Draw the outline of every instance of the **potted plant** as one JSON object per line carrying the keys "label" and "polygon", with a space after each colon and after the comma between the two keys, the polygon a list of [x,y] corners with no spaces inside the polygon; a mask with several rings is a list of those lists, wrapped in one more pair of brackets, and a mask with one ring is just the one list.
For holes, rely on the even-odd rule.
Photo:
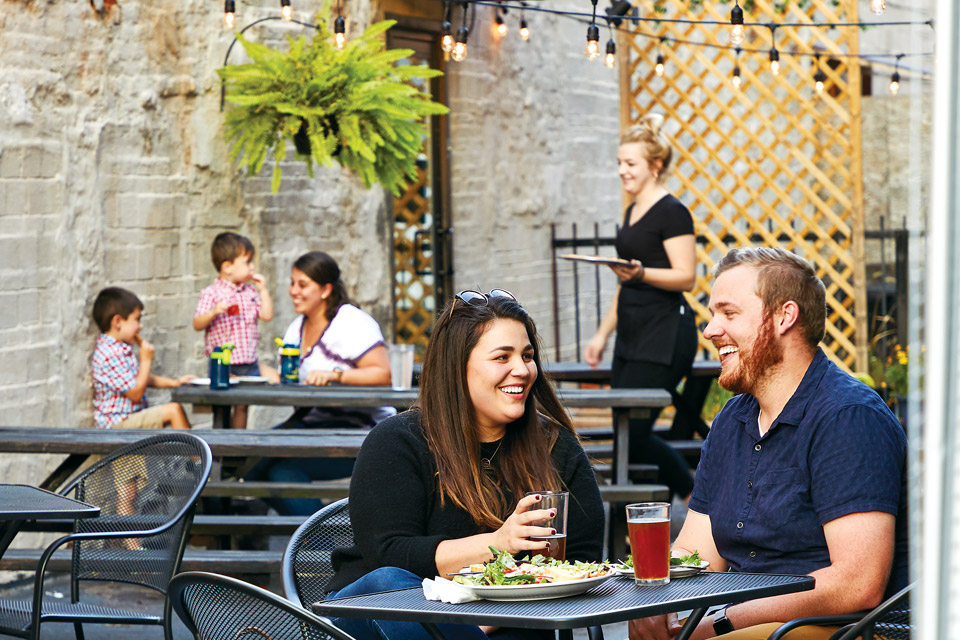
{"label": "potted plant", "polygon": [[242,159],[252,175],[259,172],[271,149],[275,158],[271,189],[277,193],[281,178],[281,163],[286,157],[288,140],[295,143],[297,157],[305,161],[312,178],[313,164],[330,165],[334,160],[356,172],[366,187],[379,183],[398,196],[407,180],[416,175],[415,161],[422,148],[426,116],[447,114],[448,110],[410,82],[416,78],[427,79],[441,75],[440,71],[417,65],[395,65],[415,52],[408,49],[385,50],[381,35],[396,23],[390,19],[371,25],[361,36],[347,42],[343,49],[337,48],[325,23],[320,21],[313,39],[288,37],[289,51],[282,52],[237,36],[253,63],[226,66],[218,71],[225,84],[225,100],[233,105],[226,114],[225,135],[231,145],[230,160]]}

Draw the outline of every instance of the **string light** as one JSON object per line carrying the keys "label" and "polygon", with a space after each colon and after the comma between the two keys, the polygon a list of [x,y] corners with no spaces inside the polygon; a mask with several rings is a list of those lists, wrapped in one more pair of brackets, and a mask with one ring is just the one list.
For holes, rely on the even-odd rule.
{"label": "string light", "polygon": [[529,41],[530,35],[530,31],[527,23],[525,19],[521,17],[520,23],[519,34],[521,38],[525,41]]}
{"label": "string light", "polygon": [[616,63],[616,46],[614,40],[611,38],[606,45],[606,52],[605,56],[604,61],[605,66],[611,69],[615,67]]}
{"label": "string light", "polygon": [[742,81],[741,76],[741,71],[738,60],[741,50],[740,48],[736,48],[736,55],[735,64],[733,72],[732,83],[735,89],[740,89]]}
{"label": "string light", "polygon": [[226,28],[231,30],[234,28],[236,19],[235,14],[235,0],[225,0],[223,22]]}
{"label": "string light", "polygon": [[814,76],[815,86],[816,93],[819,95],[823,93],[824,89],[824,84],[827,79],[826,75],[820,67],[820,56],[818,53],[815,58],[815,63],[817,70]]}
{"label": "string light", "polygon": [[281,14],[284,20],[291,21],[293,17],[293,12],[292,8],[290,4],[290,0],[280,0],[281,8]]}
{"label": "string light", "polygon": [[441,48],[443,52],[448,53],[453,50],[455,42],[452,32],[452,25],[447,19],[442,23],[441,30]]}
{"label": "string light", "polygon": [[900,61],[904,54],[899,54],[896,58],[895,68],[890,80],[889,91],[892,95],[896,95],[899,93],[900,85],[900,80],[899,67]]}
{"label": "string light", "polygon": [[774,76],[778,75],[780,70],[779,53],[776,48],[772,48],[769,53],[770,65],[770,69]]}
{"label": "string light", "polygon": [[663,53],[663,46],[665,39],[661,37],[658,47],[658,54],[656,60],[655,72],[658,77],[663,77],[664,73],[664,69],[665,59]]}
{"label": "string light", "polygon": [[498,36],[502,37],[506,36],[508,31],[507,26],[501,15],[498,10],[495,19],[495,31]]}
{"label": "string light", "polygon": [[334,26],[335,44],[338,49],[343,49],[346,41],[345,28],[345,21],[342,16],[338,16],[334,22]]}
{"label": "string light", "polygon": [[595,60],[600,56],[599,41],[599,28],[596,24],[592,24],[588,27],[587,36],[587,43],[585,49],[585,55],[591,60]]}
{"label": "string light", "polygon": [[467,5],[463,4],[463,17],[461,26],[457,30],[454,47],[451,54],[452,60],[459,62],[464,60],[467,55],[467,41],[469,33],[466,23]]}
{"label": "string light", "polygon": [[730,42],[735,45],[738,45],[742,43],[744,32],[744,11],[740,8],[737,0],[737,1],[731,11],[730,18],[731,25],[730,38]]}
{"label": "string light", "polygon": [[587,43],[585,49],[585,54],[590,60],[594,60],[600,57],[599,38],[599,28],[596,23],[596,14],[597,0],[591,0],[592,4],[592,14],[591,23],[588,27],[587,34]]}
{"label": "string light", "polygon": [[879,15],[884,13],[886,8],[886,4],[885,0],[870,0],[869,6],[871,11],[875,14]]}

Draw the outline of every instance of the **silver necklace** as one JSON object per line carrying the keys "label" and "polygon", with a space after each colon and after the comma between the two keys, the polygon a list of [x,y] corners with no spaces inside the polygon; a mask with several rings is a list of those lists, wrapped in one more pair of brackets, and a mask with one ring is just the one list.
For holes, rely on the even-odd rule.
{"label": "silver necklace", "polygon": [[485,457],[481,457],[480,460],[481,467],[484,469],[488,469],[492,468],[492,461],[498,453],[503,442],[502,437],[493,453],[489,458]]}

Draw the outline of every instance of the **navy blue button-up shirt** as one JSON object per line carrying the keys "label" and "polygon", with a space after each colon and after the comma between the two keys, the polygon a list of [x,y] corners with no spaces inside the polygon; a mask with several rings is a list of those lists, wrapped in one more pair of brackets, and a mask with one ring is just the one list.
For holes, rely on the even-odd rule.
{"label": "navy blue button-up shirt", "polygon": [[689,508],[709,516],[716,548],[734,572],[806,574],[831,564],[823,529],[825,523],[851,513],[874,511],[890,513],[897,517],[894,565],[887,591],[888,595],[907,585],[906,438],[900,423],[876,393],[838,368],[819,349],[793,396],[763,438],[758,432],[759,403],[746,393],[730,400],[714,421],[703,447]]}

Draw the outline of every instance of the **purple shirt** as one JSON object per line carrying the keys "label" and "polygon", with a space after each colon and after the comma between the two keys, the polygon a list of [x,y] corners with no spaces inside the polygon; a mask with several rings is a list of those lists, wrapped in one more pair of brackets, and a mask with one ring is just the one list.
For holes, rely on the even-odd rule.
{"label": "purple shirt", "polygon": [[906,438],[900,423],[876,393],[837,367],[819,349],[796,391],[766,434],[760,438],[758,422],[759,404],[755,398],[745,393],[730,400],[714,421],[702,451],[689,508],[710,517],[715,546],[734,572],[806,574],[831,564],[823,529],[824,523],[852,513],[879,511],[897,516],[894,565],[886,593],[893,594],[908,583],[907,563]]}

